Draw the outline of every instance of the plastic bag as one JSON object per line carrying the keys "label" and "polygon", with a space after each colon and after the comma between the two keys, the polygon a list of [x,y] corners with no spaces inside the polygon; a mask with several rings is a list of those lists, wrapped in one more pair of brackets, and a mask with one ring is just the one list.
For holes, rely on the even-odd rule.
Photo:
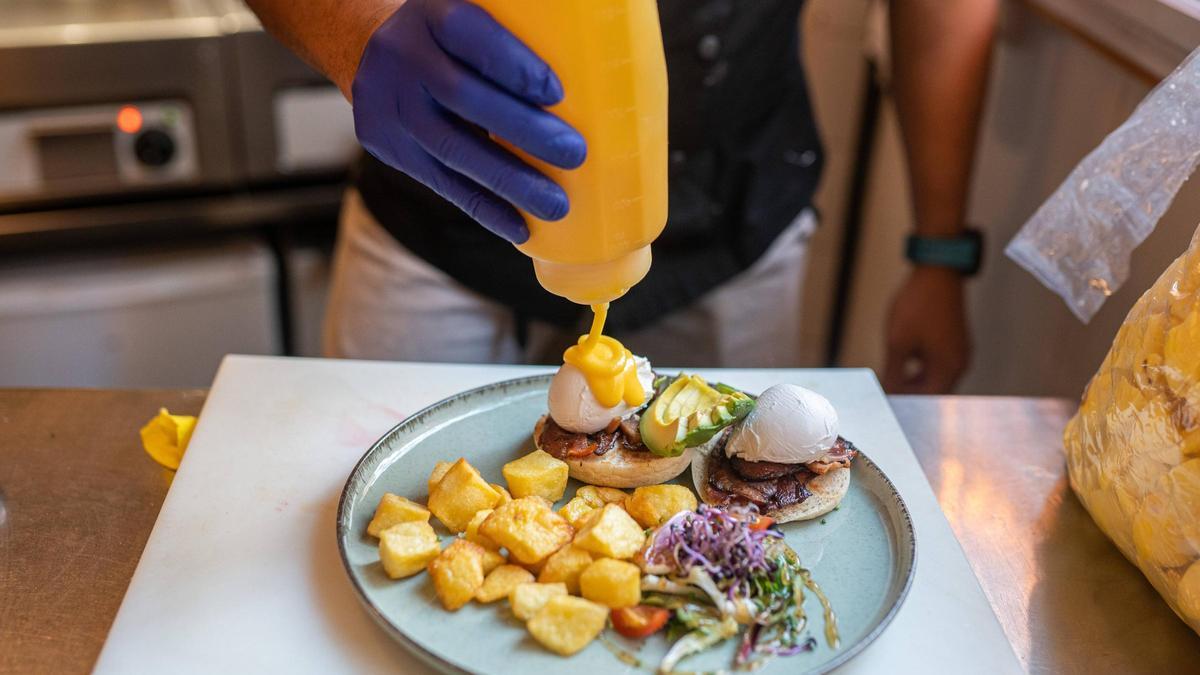
{"label": "plastic bag", "polygon": [[1085,391],[1080,410],[1067,426],[1064,439],[1071,486],[1101,529],[1146,576],[1182,619],[1200,634],[1200,230],[1185,254],[1173,263],[1130,311],[1101,367]]}
{"label": "plastic bag", "polygon": [[[1071,486],[1100,528],[1145,575],[1180,617],[1200,634],[1200,229],[1185,254],[1175,261],[1133,307],[1117,334],[1112,348],[1084,393],[1080,410],[1065,430],[1064,441]],[[1200,159],[1200,61],[1198,49],[1138,107],[1133,116],[1082,162],[1011,243],[1006,252],[1064,299],[1085,323],[1127,278],[1131,251],[1148,236]]]}
{"label": "plastic bag", "polygon": [[1132,116],[1083,161],[1026,224],[1006,249],[1007,254],[1060,296],[1083,322],[1089,321],[1107,298],[1127,280],[1131,252],[1148,237],[1200,160],[1200,49],[1192,53],[1171,75],[1144,99]]}

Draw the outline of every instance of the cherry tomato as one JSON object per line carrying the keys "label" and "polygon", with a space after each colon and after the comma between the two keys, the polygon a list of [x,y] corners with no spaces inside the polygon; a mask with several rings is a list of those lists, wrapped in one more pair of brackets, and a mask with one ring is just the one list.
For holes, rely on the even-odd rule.
{"label": "cherry tomato", "polygon": [[759,515],[755,521],[750,524],[750,529],[754,531],[763,531],[775,523],[774,519],[768,516],[763,515]]}
{"label": "cherry tomato", "polygon": [[670,616],[670,611],[664,608],[642,605],[633,607],[622,608],[612,610],[611,617],[614,629],[623,636],[638,639],[648,637],[661,629],[667,622]]}

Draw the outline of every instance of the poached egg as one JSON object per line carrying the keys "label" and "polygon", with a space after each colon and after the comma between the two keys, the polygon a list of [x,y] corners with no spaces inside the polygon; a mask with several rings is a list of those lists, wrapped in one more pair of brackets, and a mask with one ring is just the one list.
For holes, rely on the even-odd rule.
{"label": "poached egg", "polygon": [[814,391],[796,385],[781,384],[770,387],[759,396],[755,407],[742,423],[735,428],[726,446],[726,454],[730,457],[739,457],[747,461],[764,461],[789,464],[803,464],[815,461],[828,453],[836,443],[839,433],[838,415],[829,400]]}
{"label": "poached egg", "polygon": [[[565,362],[552,379],[548,395],[548,408],[551,418],[561,427],[570,432],[590,434],[603,430],[615,418],[625,418],[642,406],[633,406],[622,401],[611,407],[603,406],[591,391],[584,373],[578,368]],[[650,363],[646,358],[634,356],[637,379],[645,393],[644,400],[649,401],[653,394],[653,374]]]}

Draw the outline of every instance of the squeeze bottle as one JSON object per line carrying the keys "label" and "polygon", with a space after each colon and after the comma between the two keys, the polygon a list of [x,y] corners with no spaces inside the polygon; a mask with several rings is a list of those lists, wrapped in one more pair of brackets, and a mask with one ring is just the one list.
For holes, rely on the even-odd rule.
{"label": "squeeze bottle", "polygon": [[668,151],[667,147],[668,105],[667,74],[657,6],[655,0],[475,0],[552,67],[563,83],[565,98],[550,110],[575,127],[588,142],[588,158],[580,168],[564,171],[508,147],[562,186],[570,199],[570,213],[562,220],[548,223],[523,212],[531,234],[529,240],[517,248],[532,259],[538,280],[546,290],[580,304],[599,305],[619,298],[646,275],[651,263],[650,245],[664,229],[667,216]]}

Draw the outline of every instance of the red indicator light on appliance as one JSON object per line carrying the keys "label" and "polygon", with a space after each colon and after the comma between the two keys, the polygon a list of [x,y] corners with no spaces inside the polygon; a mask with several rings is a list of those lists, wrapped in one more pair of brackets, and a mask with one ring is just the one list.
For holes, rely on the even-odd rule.
{"label": "red indicator light on appliance", "polygon": [[141,130],[143,123],[143,116],[139,109],[133,106],[124,106],[118,112],[116,121],[118,129],[127,134],[134,134]]}

